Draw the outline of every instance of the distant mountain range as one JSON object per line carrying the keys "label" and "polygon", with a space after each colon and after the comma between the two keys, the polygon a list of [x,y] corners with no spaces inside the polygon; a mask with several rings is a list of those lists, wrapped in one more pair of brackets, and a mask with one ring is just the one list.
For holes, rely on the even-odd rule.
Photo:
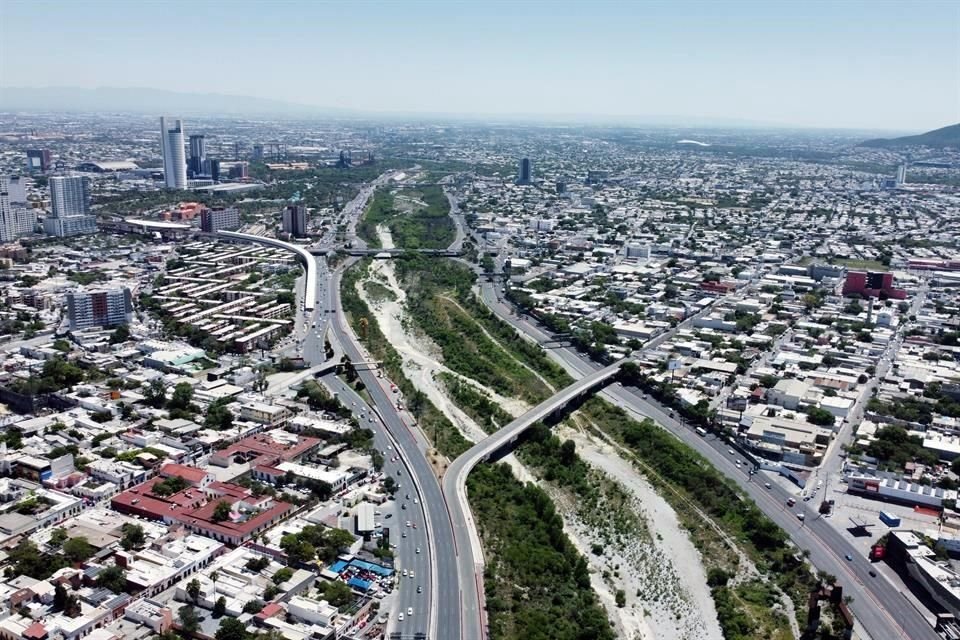
{"label": "distant mountain range", "polygon": [[912,146],[926,146],[936,148],[950,147],[960,149],[960,124],[955,124],[917,135],[888,139],[875,139],[864,141],[860,146],[895,149]]}
{"label": "distant mountain range", "polygon": [[170,113],[181,115],[284,115],[292,117],[325,115],[330,116],[359,115],[355,111],[298,104],[262,98],[211,93],[187,93],[147,88],[119,88],[105,87],[90,89],[71,87],[26,88],[21,87],[1,87],[0,92],[0,111],[27,111],[141,113],[149,114]]}

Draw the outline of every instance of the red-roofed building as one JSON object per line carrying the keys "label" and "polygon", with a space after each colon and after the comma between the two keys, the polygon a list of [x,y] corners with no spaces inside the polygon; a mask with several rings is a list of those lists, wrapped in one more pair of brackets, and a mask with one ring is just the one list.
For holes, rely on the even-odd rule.
{"label": "red-roofed building", "polygon": [[28,640],[45,640],[48,636],[48,632],[43,624],[39,621],[35,621],[22,632],[22,638]]}
{"label": "red-roofed building", "polygon": [[216,478],[210,473],[196,467],[173,463],[169,463],[160,468],[159,474],[161,477],[166,478],[177,476],[188,482],[191,486],[204,489]]}
{"label": "red-roofed building", "polygon": [[238,458],[250,463],[251,467],[260,465],[273,466],[281,462],[298,460],[307,454],[318,448],[322,441],[316,438],[294,434],[285,431],[275,430],[255,434],[247,437],[219,451],[215,451],[211,456],[210,463],[218,466],[227,467]]}
{"label": "red-roofed building", "polygon": [[284,611],[283,607],[278,603],[274,602],[270,602],[265,605],[255,617],[261,623],[267,619],[276,616]]}
{"label": "red-roofed building", "polygon": [[[269,496],[253,496],[249,489],[229,483],[209,482],[204,489],[192,486],[169,496],[159,496],[151,492],[154,484],[162,481],[162,477],[156,477],[111,498],[111,507],[118,512],[164,522],[168,524],[180,523],[187,529],[225,543],[239,545],[271,527],[293,509],[293,505],[275,500]],[[215,522],[212,517],[219,501],[225,501],[231,505],[230,517],[221,522]]]}

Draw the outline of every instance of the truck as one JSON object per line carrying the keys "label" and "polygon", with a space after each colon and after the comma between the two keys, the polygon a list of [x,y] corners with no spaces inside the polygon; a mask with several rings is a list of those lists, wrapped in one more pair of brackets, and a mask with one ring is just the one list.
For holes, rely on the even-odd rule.
{"label": "truck", "polygon": [[901,519],[896,516],[882,510],[879,515],[879,519],[885,524],[890,527],[899,527],[901,524]]}

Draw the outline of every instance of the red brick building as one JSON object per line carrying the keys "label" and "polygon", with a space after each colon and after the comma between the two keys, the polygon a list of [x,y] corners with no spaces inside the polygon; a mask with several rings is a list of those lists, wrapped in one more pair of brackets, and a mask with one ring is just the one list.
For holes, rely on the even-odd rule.
{"label": "red brick building", "polygon": [[[235,484],[208,481],[209,474],[203,470],[179,465],[165,465],[161,473],[167,472],[183,477],[192,486],[168,496],[155,495],[152,491],[154,485],[163,481],[163,477],[158,476],[113,497],[111,501],[112,508],[118,512],[173,524],[177,523],[194,532],[228,544],[239,545],[274,525],[293,509],[293,505],[276,500],[269,496],[254,496],[250,490]],[[230,515],[223,521],[214,520],[214,512],[221,500],[231,505]],[[178,470],[182,473],[172,473]]]}
{"label": "red brick building", "polygon": [[867,298],[877,297],[903,300],[907,297],[905,290],[894,287],[893,274],[889,272],[876,272],[848,271],[843,288],[843,296],[858,295]]}

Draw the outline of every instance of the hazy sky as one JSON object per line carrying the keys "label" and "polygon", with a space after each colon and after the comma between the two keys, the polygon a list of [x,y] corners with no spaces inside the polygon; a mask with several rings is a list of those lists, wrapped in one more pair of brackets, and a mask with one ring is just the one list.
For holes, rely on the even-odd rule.
{"label": "hazy sky", "polygon": [[758,0],[754,2],[409,2],[213,2],[0,0],[0,86],[130,86],[249,95],[317,105],[388,111],[481,114],[562,114],[731,118],[792,125],[923,130],[960,122],[960,1],[834,2]]}

